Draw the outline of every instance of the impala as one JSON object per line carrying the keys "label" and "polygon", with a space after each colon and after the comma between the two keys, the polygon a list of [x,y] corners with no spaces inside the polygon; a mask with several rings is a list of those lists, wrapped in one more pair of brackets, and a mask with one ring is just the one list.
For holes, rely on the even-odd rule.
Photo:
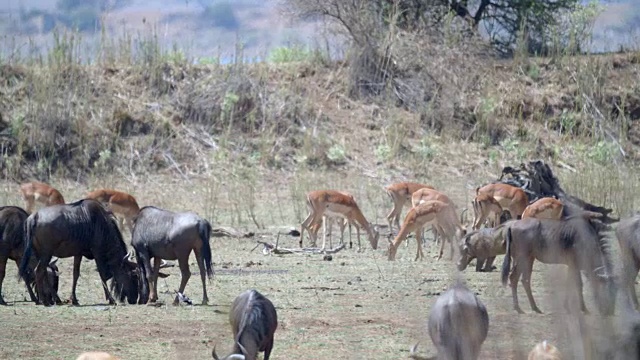
{"label": "impala", "polygon": [[502,211],[502,207],[498,201],[492,196],[486,193],[480,193],[473,199],[474,219],[472,230],[478,230],[483,222],[484,223],[488,218],[490,227],[495,227],[499,224]]}
{"label": "impala", "polygon": [[424,257],[420,244],[422,227],[433,223],[442,229],[445,240],[442,241],[439,253],[438,260],[442,258],[445,243],[448,238],[451,245],[451,258],[453,258],[454,246],[454,237],[458,240],[467,233],[460,223],[457,218],[452,204],[448,204],[437,200],[430,200],[417,205],[417,206],[410,209],[396,238],[390,244],[388,255],[388,260],[394,260],[397,249],[400,244],[407,236],[410,232],[415,231],[418,242],[416,260]]}
{"label": "impala", "polygon": [[512,219],[519,219],[524,211],[528,204],[528,198],[525,192],[521,188],[506,184],[500,183],[492,183],[476,189],[476,196],[484,193],[494,198],[499,203],[502,208],[510,213]]}
{"label": "impala", "polygon": [[[418,190],[411,195],[411,201],[413,208],[420,204],[428,201],[437,200],[452,205],[455,211],[455,206],[448,196],[440,192],[430,188],[423,188]],[[434,242],[437,246],[439,240],[438,238],[438,234],[442,235],[442,229],[439,228],[437,223],[432,226],[432,231],[434,235]]]}
{"label": "impala", "polygon": [[87,194],[86,198],[97,200],[102,203],[115,214],[122,229],[126,223],[130,232],[132,233],[134,219],[139,213],[140,209],[136,200],[133,196],[127,193],[110,189],[98,189]]}
{"label": "impala", "polygon": [[537,200],[526,207],[522,215],[522,218],[527,218],[531,217],[541,219],[561,219],[563,212],[564,208],[564,204],[560,201],[554,198],[550,197],[544,197]]}
{"label": "impala", "polygon": [[424,188],[434,189],[432,186],[418,183],[408,182],[401,182],[389,185],[384,188],[389,197],[391,198],[394,204],[393,208],[387,216],[390,232],[393,228],[393,224],[395,223],[397,228],[400,229],[400,217],[404,205],[410,202],[412,194],[418,190]]}
{"label": "impala", "polygon": [[[370,244],[374,250],[377,249],[379,234],[377,230],[367,221],[353,197],[342,192],[333,190],[318,190],[307,193],[307,205],[309,209],[309,216],[301,223],[300,242],[300,247],[302,247],[304,230],[307,229],[311,238],[313,233],[312,225],[323,220],[323,216],[326,215],[333,217],[344,217],[349,221],[357,224],[356,228],[358,241],[358,250],[361,250],[360,233],[360,228],[362,228],[367,232]],[[323,237],[323,244],[322,249],[325,249],[326,231]],[[316,239],[312,237],[312,242],[315,243]]]}
{"label": "impala", "polygon": [[31,182],[20,184],[20,191],[26,204],[26,211],[31,214],[37,201],[38,202],[46,206],[65,204],[65,201],[61,193],[56,189],[45,183],[34,181]]}

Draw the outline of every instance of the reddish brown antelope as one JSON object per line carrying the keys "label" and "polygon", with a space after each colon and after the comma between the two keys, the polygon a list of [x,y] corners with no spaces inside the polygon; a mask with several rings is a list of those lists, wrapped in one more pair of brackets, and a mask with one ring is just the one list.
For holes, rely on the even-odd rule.
{"label": "reddish brown antelope", "polygon": [[20,191],[25,202],[25,208],[28,213],[32,213],[36,202],[40,203],[46,206],[56,205],[66,203],[61,193],[56,189],[45,183],[34,181],[31,182],[20,184]]}

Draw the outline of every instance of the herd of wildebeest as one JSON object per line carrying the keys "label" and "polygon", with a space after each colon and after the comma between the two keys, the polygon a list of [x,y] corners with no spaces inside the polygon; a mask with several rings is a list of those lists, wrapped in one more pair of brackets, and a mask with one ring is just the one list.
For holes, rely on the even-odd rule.
{"label": "herd of wildebeest", "polygon": [[[438,261],[444,256],[445,244],[449,242],[449,260],[456,260],[458,270],[462,271],[476,258],[475,271],[491,272],[496,255],[504,255],[500,281],[511,288],[514,311],[523,313],[518,303],[517,285],[520,278],[532,310],[541,313],[533,298],[530,282],[534,261],[567,265],[567,283],[575,286],[580,304],[574,304],[566,297],[564,304],[569,313],[578,305],[583,312],[587,312],[582,289],[582,272],[590,284],[598,311],[605,316],[612,315],[619,297],[621,314],[636,314],[638,303],[635,291],[635,279],[640,268],[640,215],[621,220],[615,227],[621,259],[614,259],[606,233],[613,228],[600,220],[601,214],[588,211],[551,197],[540,198],[531,203],[522,188],[502,183],[492,183],[476,188],[473,201],[473,222],[467,226],[458,208],[446,194],[428,185],[402,181],[384,188],[394,204],[387,217],[393,240],[389,237],[388,260],[394,260],[400,244],[414,231],[416,242],[416,260],[423,258],[424,229],[430,227],[439,246]],[[33,302],[45,305],[59,304],[57,258],[74,257],[71,303],[77,305],[76,288],[82,257],[94,260],[103,286],[105,298],[110,304],[126,301],[130,304],[153,304],[158,300],[157,277],[167,277],[161,270],[172,260],[177,260],[182,279],[173,305],[189,300],[184,291],[191,274],[188,259],[193,250],[198,264],[203,291],[202,303],[207,305],[206,279],[213,276],[212,255],[209,239],[212,228],[208,221],[192,212],[174,212],[151,206],[140,207],[132,195],[117,190],[101,189],[90,192],[81,200],[67,204],[59,191],[45,183],[33,181],[19,186],[27,209],[14,206],[0,207],[0,304],[6,305],[2,295],[2,283],[8,258],[19,264],[19,273]],[[461,282],[457,282],[437,298],[430,311],[427,327],[438,354],[432,359],[477,359],[489,329],[489,315],[482,301]],[[276,311],[272,302],[253,288],[238,295],[232,304],[229,318],[234,338],[233,352],[223,359],[255,359],[259,351],[268,360],[274,344],[274,336],[278,323]],[[343,234],[347,225],[356,227],[358,251],[362,250],[359,230],[364,230],[373,249],[377,249],[380,236],[377,227],[367,221],[353,196],[346,191],[320,190],[307,193],[308,216],[301,225],[299,246],[303,247],[304,233],[308,233],[312,246],[316,246],[318,231],[323,227],[323,251],[334,221],[341,229],[340,244],[344,246]],[[530,352],[529,359],[561,359],[560,351],[546,339],[541,340]],[[609,354],[610,358],[640,359],[637,347],[620,346],[620,350]],[[116,359],[105,352],[83,353],[78,359]],[[131,252],[127,248],[122,234],[127,228],[131,235]],[[417,344],[411,350],[410,358],[425,359],[416,353]],[[411,207],[401,224],[401,213],[406,204]],[[510,220],[501,223],[502,212],[508,212]],[[615,274],[614,265],[620,263],[623,272]],[[34,213],[35,203],[43,205]],[[212,356],[219,359],[214,346]]]}

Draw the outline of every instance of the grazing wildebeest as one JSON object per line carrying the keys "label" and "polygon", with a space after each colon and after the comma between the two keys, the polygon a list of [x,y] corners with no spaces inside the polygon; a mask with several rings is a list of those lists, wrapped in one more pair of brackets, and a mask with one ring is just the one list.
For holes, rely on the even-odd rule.
{"label": "grazing wildebeest", "polygon": [[[599,310],[605,314],[609,314],[613,311],[615,300],[615,289],[608,242],[599,232],[598,220],[593,219],[590,213],[585,212],[572,215],[566,219],[560,220],[528,218],[511,222],[507,230],[506,253],[503,264],[502,273],[502,283],[506,286],[509,277],[514,309],[520,313],[524,313],[518,305],[517,290],[517,282],[522,274],[522,283],[533,311],[541,313],[532,296],[530,281],[534,260],[549,264],[564,264],[568,266],[567,276],[576,283],[582,311],[587,311],[582,294],[582,282],[580,271],[584,271],[586,276],[590,282]],[[515,264],[511,270],[511,258]]]}
{"label": "grazing wildebeest", "polygon": [[[229,319],[232,329],[234,342],[233,353],[221,359],[224,360],[256,360],[258,352],[264,352],[264,360],[268,360],[274,344],[274,334],[278,326],[276,309],[270,300],[254,289],[250,289],[240,294],[234,301],[230,309]],[[221,360],[215,352],[215,344],[212,353],[212,357],[216,360]]]}
{"label": "grazing wildebeest", "polygon": [[553,345],[549,343],[545,340],[535,345],[529,353],[527,360],[560,360],[562,359],[560,351]]}
{"label": "grazing wildebeest", "polygon": [[[178,260],[181,276],[181,282],[178,292],[182,294],[191,275],[188,261],[192,250],[195,254],[200,273],[203,289],[203,297],[202,304],[208,304],[205,275],[211,278],[213,274],[212,261],[212,254],[209,242],[211,227],[210,223],[193,212],[183,212],[177,213],[151,206],[141,208],[134,222],[132,237],[132,245],[135,250],[138,267],[142,280],[141,303],[152,303],[157,301],[157,280],[160,267],[160,259],[169,260]],[[179,305],[179,295],[176,295],[173,305]],[[154,266],[152,270],[150,261],[154,257]]]}
{"label": "grazing wildebeest", "polygon": [[488,272],[496,268],[492,266],[496,256],[506,254],[506,236],[507,222],[495,228],[483,228],[466,234],[461,241],[460,248],[460,257],[457,265],[459,271],[464,271],[472,259],[476,258],[476,271],[479,272],[483,271]]}
{"label": "grazing wildebeest", "polygon": [[[115,302],[105,283],[111,278],[111,289],[116,297],[123,301],[127,299],[130,304],[134,304],[138,296],[138,278],[135,272],[136,265],[128,260],[126,247],[114,217],[98,202],[87,198],[73,203],[45,207],[30,215],[26,220],[24,237],[25,247],[20,267],[20,275],[24,280],[28,273],[28,263],[32,254],[40,264],[44,263],[48,264],[53,255],[59,258],[74,257],[73,277],[71,299],[72,304],[77,305],[76,289],[77,281],[80,275],[80,265],[83,257],[95,260],[102,281],[105,297],[111,304]],[[51,305],[52,291],[49,282],[44,276],[45,269],[39,265],[35,269],[36,285],[39,297],[45,305]]]}
{"label": "grazing wildebeest", "polygon": [[[23,243],[24,231],[24,223],[29,215],[24,209],[14,206],[4,206],[0,208],[0,305],[6,305],[2,295],[2,286],[5,275],[7,260],[12,259],[19,267],[24,249]],[[36,261],[32,258],[28,264],[28,272],[26,280],[27,288],[31,301],[39,302],[31,287],[35,282],[33,275],[33,271],[36,266]],[[57,293],[58,270],[55,259],[48,264],[47,271],[47,276]],[[59,302],[59,299],[55,298],[54,301]]]}
{"label": "grazing wildebeest", "polygon": [[[430,312],[428,323],[428,330],[432,341],[436,347],[438,353],[436,359],[457,360],[473,360],[478,358],[483,343],[487,337],[489,326],[489,317],[486,308],[476,295],[465,286],[458,282],[438,297]],[[410,358],[417,359],[434,359],[434,357],[428,358],[418,356],[415,352],[417,348],[417,344],[412,347]]]}
{"label": "grazing wildebeest", "polygon": [[615,232],[620,248],[622,260],[622,264],[621,285],[623,293],[630,298],[635,309],[638,309],[638,300],[635,288],[635,280],[640,270],[640,215],[636,215],[631,217],[621,220],[617,226]]}

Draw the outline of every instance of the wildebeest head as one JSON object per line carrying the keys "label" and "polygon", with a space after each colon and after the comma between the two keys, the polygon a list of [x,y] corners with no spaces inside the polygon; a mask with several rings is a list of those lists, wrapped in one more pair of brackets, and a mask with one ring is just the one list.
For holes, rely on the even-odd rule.
{"label": "wildebeest head", "polygon": [[464,235],[459,245],[460,249],[460,257],[457,264],[458,271],[464,271],[468,265],[468,264],[472,259],[469,253],[470,246],[469,242],[470,238],[473,232]]}

